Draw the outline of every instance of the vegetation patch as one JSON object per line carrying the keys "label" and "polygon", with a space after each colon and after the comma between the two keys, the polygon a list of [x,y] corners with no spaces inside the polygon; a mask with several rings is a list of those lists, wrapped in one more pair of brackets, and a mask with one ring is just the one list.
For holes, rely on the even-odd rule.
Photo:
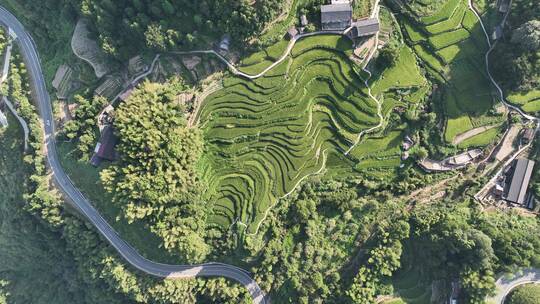
{"label": "vegetation patch", "polygon": [[536,284],[527,284],[517,287],[516,289],[512,290],[505,301],[505,304],[540,304],[540,285]]}
{"label": "vegetation patch", "polygon": [[514,104],[518,105],[525,111],[529,113],[535,113],[540,111],[540,90],[529,90],[531,91],[513,93],[507,96],[508,101]]}

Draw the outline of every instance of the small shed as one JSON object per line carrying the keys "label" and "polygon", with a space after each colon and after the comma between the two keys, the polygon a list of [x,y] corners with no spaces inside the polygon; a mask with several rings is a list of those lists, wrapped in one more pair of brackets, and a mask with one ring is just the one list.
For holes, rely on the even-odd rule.
{"label": "small shed", "polygon": [[522,140],[524,144],[528,144],[534,140],[535,134],[535,130],[530,128],[526,129],[523,132]]}
{"label": "small shed", "polygon": [[0,126],[4,127],[8,127],[8,122],[7,118],[1,110],[0,111]]}
{"label": "small shed", "polygon": [[308,24],[308,20],[306,15],[304,14],[303,13],[300,17],[300,23],[302,27],[306,27]]}
{"label": "small shed", "polygon": [[492,40],[499,40],[503,35],[503,30],[501,25],[497,25],[494,30],[492,34]]}
{"label": "small shed", "polygon": [[406,152],[403,152],[401,156],[401,160],[403,161],[407,160],[410,156],[410,155],[408,151],[404,151]]}
{"label": "small shed", "polygon": [[498,184],[496,184],[493,190],[493,194],[498,197],[499,197],[499,198],[503,196],[504,192],[504,187],[502,185]]}
{"label": "small shed", "polygon": [[219,44],[219,49],[222,51],[227,52],[229,51],[231,39],[230,35],[226,34],[224,35],[223,35],[221,40]]}
{"label": "small shed", "polygon": [[404,139],[402,145],[403,150],[406,151],[410,150],[414,145],[415,143],[407,134]]}
{"label": "small shed", "polygon": [[287,33],[290,39],[294,39],[298,34],[299,33],[297,29],[295,28],[297,27],[292,27],[288,29]]}

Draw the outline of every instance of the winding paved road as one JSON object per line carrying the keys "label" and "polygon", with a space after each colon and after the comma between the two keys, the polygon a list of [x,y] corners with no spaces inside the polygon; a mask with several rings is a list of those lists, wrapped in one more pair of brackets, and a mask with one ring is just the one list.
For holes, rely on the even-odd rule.
{"label": "winding paved road", "polygon": [[540,269],[528,268],[530,269],[523,269],[521,273],[510,277],[503,276],[499,278],[496,282],[496,295],[487,299],[487,302],[490,303],[503,304],[507,295],[514,289],[519,286],[531,283],[540,283]]}
{"label": "winding paved road", "polygon": [[171,265],[154,262],[143,257],[131,246],[121,238],[115,230],[109,225],[92,205],[73,184],[62,168],[57,155],[55,140],[55,128],[50,99],[48,94],[39,59],[34,42],[21,23],[8,11],[0,6],[0,21],[12,29],[18,37],[17,41],[25,60],[28,71],[31,77],[31,83],[40,114],[44,123],[45,139],[45,149],[48,163],[54,175],[56,182],[65,194],[71,199],[73,206],[83,214],[109,242],[128,263],[143,272],[155,276],[165,278],[223,277],[236,281],[246,287],[256,304],[265,304],[269,302],[266,296],[247,271],[236,266],[219,263],[209,263],[198,265]]}

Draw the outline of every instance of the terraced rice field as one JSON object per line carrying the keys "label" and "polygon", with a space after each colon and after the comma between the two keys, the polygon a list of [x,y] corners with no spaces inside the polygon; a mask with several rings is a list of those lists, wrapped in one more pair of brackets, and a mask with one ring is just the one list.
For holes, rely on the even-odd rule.
{"label": "terraced rice field", "polygon": [[[282,197],[294,190],[303,179],[316,173],[341,172],[374,168],[394,168],[399,166],[399,146],[403,135],[401,130],[390,131],[389,136],[376,136],[361,143],[348,155],[343,155],[353,144],[358,134],[379,124],[377,103],[370,98],[360,70],[348,57],[350,42],[345,37],[327,35],[306,38],[297,42],[288,59],[260,78],[252,80],[231,76],[224,79],[224,88],[206,98],[200,113],[207,149],[203,162],[204,176],[209,185],[208,198],[215,203],[213,222],[225,228],[238,220],[247,225],[247,233],[255,233],[268,210]],[[391,88],[402,87],[389,70],[387,81],[380,83],[376,79],[372,83],[382,95]],[[403,67],[413,71],[418,69],[413,60],[412,66]],[[391,110],[396,103],[383,106]],[[420,82],[424,84],[425,80],[419,75]]]}
{"label": "terraced rice field", "polygon": [[490,115],[489,111],[495,102],[492,97],[490,84],[485,72],[483,55],[487,49],[486,38],[474,13],[468,8],[466,0],[447,0],[440,10],[428,16],[421,17],[418,22],[406,17],[402,17],[403,27],[416,54],[423,62],[426,69],[434,79],[443,85],[439,88],[443,90],[441,105],[447,119],[444,138],[450,144],[456,136],[474,128],[503,120],[502,116]]}
{"label": "terraced rice field", "polygon": [[522,108],[524,112],[533,113],[540,112],[540,90],[533,90],[529,92],[523,92],[510,94],[507,98],[511,103],[518,105]]}

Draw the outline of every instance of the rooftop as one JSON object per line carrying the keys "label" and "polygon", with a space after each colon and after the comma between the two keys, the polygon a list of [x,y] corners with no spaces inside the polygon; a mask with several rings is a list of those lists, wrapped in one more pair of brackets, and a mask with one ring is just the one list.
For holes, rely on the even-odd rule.
{"label": "rooftop", "polygon": [[110,125],[106,125],[102,131],[100,139],[95,148],[94,154],[89,162],[94,166],[98,167],[102,160],[108,160],[112,161],[117,159],[116,155],[117,155],[115,148],[118,140],[117,136],[114,133],[114,128]]}
{"label": "rooftop", "polygon": [[339,4],[321,5],[321,21],[323,30],[343,30],[351,25],[352,17],[352,6],[348,3],[337,3]]}
{"label": "rooftop", "polygon": [[380,30],[380,26],[379,21],[377,18],[369,18],[367,19],[359,20],[353,24],[353,33],[352,33],[354,37],[360,37],[367,36],[375,34]]}
{"label": "rooftop", "polygon": [[510,202],[522,205],[525,201],[528,187],[535,163],[531,160],[525,159],[517,159],[514,164],[514,170],[511,181],[509,189],[505,199]]}

